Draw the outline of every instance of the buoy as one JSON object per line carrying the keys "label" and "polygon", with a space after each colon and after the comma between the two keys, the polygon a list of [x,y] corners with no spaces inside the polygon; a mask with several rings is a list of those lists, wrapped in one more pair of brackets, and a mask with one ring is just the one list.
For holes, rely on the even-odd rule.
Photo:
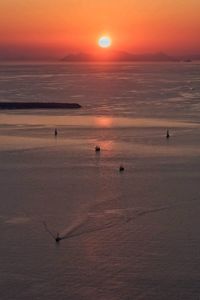
{"label": "buoy", "polygon": [[169,130],[167,130],[166,137],[168,139],[170,137]]}

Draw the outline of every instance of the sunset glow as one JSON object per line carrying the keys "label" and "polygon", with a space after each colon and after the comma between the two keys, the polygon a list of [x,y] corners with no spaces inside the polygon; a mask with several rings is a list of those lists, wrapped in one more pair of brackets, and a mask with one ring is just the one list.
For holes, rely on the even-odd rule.
{"label": "sunset glow", "polygon": [[79,52],[88,52],[93,53],[101,47],[107,47],[112,44],[105,40],[98,44],[97,40],[100,33],[108,32],[113,42],[112,49],[119,51],[128,51],[134,53],[142,53],[163,51],[170,54],[183,53],[200,53],[200,41],[199,36],[200,20],[199,16],[200,6],[200,0],[169,0],[165,1],[161,0],[148,1],[144,0],[138,1],[121,0],[117,1],[112,0],[108,1],[104,0],[100,1],[94,0],[75,1],[71,0],[66,1],[62,0],[56,3],[48,0],[32,0],[28,1],[22,0],[0,0],[0,58],[4,56],[18,56],[22,57],[28,54],[37,57],[57,57],[59,58],[68,53]]}

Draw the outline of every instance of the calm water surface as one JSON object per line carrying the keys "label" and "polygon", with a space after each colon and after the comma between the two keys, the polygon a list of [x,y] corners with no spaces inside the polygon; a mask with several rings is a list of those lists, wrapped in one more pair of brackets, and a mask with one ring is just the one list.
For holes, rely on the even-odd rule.
{"label": "calm water surface", "polygon": [[[81,110],[25,111],[0,111],[0,179],[1,183],[0,212],[0,299],[4,300],[21,299],[39,299],[43,300],[66,299],[74,300],[91,299],[103,300],[162,299],[200,299],[200,287],[199,283],[200,269],[200,188],[200,126],[199,122],[200,104],[200,64],[192,63],[171,63],[165,64],[42,64],[35,65],[5,64],[0,65],[0,101],[42,101],[79,102],[82,106]],[[44,221],[54,236],[58,231],[63,240],[57,245],[45,228]],[[95,153],[94,149],[97,144],[101,147],[101,153]],[[122,174],[118,169],[121,164],[126,168]],[[170,140],[165,137],[167,127],[170,132]],[[54,137],[54,127],[58,128],[58,137]]]}

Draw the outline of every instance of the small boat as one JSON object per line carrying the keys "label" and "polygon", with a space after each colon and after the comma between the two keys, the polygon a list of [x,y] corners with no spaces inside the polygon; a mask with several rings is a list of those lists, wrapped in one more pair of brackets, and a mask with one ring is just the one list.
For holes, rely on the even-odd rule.
{"label": "small boat", "polygon": [[55,240],[57,243],[61,240],[63,239],[59,236],[59,233],[57,233],[57,237],[56,235]]}
{"label": "small boat", "polygon": [[126,169],[121,165],[120,165],[119,170],[121,172],[122,172]]}
{"label": "small boat", "polygon": [[47,226],[46,222],[43,222],[44,227],[45,229],[51,236],[56,242],[57,243],[58,243],[63,239],[65,238],[63,236],[62,238],[58,232],[56,236],[55,236]]}
{"label": "small boat", "polygon": [[95,152],[100,152],[101,148],[100,150],[100,146],[96,146],[95,148]]}

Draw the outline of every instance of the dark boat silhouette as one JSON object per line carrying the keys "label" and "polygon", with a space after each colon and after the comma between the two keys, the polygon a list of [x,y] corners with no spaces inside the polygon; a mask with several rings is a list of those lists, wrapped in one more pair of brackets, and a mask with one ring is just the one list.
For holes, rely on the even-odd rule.
{"label": "dark boat silhouette", "polygon": [[58,243],[63,239],[59,234],[58,232],[56,236],[55,236],[47,226],[46,222],[43,222],[44,227],[45,229],[56,242],[57,243]]}
{"label": "dark boat silhouette", "polygon": [[100,146],[96,146],[95,148],[95,152],[100,152],[101,148],[100,150]]}
{"label": "dark boat silhouette", "polygon": [[59,240],[63,240],[62,239],[59,235],[59,233],[57,233],[57,237],[56,235],[55,240],[57,243],[61,241]]}
{"label": "dark boat silhouette", "polygon": [[119,170],[121,172],[122,172],[126,169],[121,165],[120,165]]}

